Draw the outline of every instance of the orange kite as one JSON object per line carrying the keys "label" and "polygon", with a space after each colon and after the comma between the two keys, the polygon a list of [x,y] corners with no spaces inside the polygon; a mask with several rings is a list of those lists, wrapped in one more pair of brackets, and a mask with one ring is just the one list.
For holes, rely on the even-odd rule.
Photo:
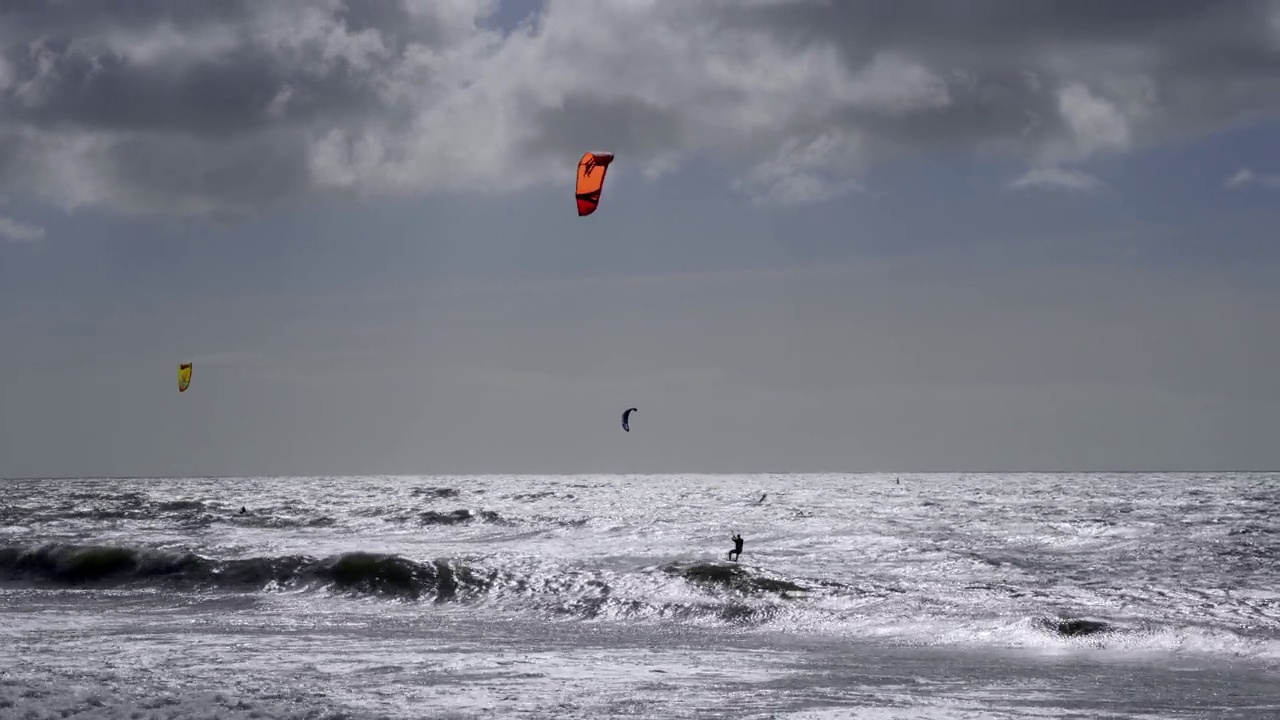
{"label": "orange kite", "polygon": [[614,157],[613,153],[597,153],[587,152],[582,157],[578,166],[576,185],[576,197],[579,217],[592,214],[598,206],[608,165],[613,161]]}

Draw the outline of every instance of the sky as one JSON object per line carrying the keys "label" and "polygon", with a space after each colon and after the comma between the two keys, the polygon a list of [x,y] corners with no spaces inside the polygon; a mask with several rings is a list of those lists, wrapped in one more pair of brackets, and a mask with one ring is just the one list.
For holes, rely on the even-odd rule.
{"label": "sky", "polygon": [[[441,0],[437,2],[11,2],[0,4],[0,477],[505,473],[1139,471],[1280,469],[1280,249],[1280,1],[1123,3],[804,0]],[[572,192],[577,161],[586,150],[615,153],[597,213],[578,218]],[[177,392],[176,366],[194,362],[191,390]],[[619,416],[634,405],[629,434]]]}

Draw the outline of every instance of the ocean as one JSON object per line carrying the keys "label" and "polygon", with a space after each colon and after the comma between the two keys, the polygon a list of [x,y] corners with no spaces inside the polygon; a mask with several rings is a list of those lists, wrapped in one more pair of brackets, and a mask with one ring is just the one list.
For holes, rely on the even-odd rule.
{"label": "ocean", "polygon": [[[91,479],[0,480],[0,718],[733,718],[1280,718],[1280,474],[779,474]],[[736,532],[746,540],[739,563],[726,559]]]}

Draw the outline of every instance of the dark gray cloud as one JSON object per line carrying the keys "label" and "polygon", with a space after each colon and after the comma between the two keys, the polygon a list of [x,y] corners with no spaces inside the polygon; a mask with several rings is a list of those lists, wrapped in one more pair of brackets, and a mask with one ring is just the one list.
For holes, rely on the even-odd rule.
{"label": "dark gray cloud", "polygon": [[394,98],[384,98],[378,77],[402,58],[406,44],[432,41],[443,34],[439,17],[410,22],[407,5],[384,3],[346,7],[337,3],[257,3],[219,2],[178,5],[170,3],[109,3],[105,4],[21,3],[4,8],[0,50],[0,190],[30,192],[67,206],[92,205],[134,212],[195,214],[252,210],[311,189],[310,164],[314,137],[335,127],[358,128],[370,123],[388,127],[404,116]]}
{"label": "dark gray cloud", "polygon": [[1260,0],[1140,3],[1022,2],[822,2],[803,0],[691,3],[548,2],[535,24],[504,35],[487,25],[496,3],[319,2],[73,3],[21,1],[0,7],[0,193],[25,192],[68,207],[87,205],[138,213],[251,212],[266,204],[320,190],[384,193],[513,189],[561,177],[584,148],[612,148],[652,177],[677,169],[686,152],[715,157],[742,173],[736,187],[760,200],[803,203],[856,188],[864,170],[889,156],[939,148],[1009,154],[1028,165],[1019,185],[1095,186],[1081,163],[1155,142],[1280,113],[1280,4]]}
{"label": "dark gray cloud", "polygon": [[854,72],[888,52],[911,58],[945,78],[951,103],[904,116],[878,117],[856,108],[839,112],[846,120],[903,150],[927,145],[996,146],[1012,148],[1052,167],[1063,161],[1087,159],[1099,150],[1121,150],[1183,134],[1203,131],[1237,120],[1274,116],[1280,108],[1280,5],[1264,0],[1233,2],[1186,0],[1156,3],[1089,3],[1060,0],[1031,0],[1025,3],[939,2],[779,3],[744,9],[735,19],[739,27],[768,26],[795,45],[826,41],[839,49],[847,67]]}

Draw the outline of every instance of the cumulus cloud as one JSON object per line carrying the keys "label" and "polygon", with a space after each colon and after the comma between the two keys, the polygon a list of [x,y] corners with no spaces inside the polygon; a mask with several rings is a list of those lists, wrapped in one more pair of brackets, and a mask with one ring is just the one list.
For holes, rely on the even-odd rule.
{"label": "cumulus cloud", "polygon": [[1226,187],[1232,189],[1236,189],[1252,185],[1256,185],[1271,189],[1280,189],[1280,175],[1259,175],[1247,168],[1242,168],[1230,177],[1225,183]]}
{"label": "cumulus cloud", "polygon": [[1081,188],[1089,184],[1080,165],[1098,157],[1280,111],[1280,47],[1276,3],[1263,0],[1088,4],[1063,0],[1008,2],[763,0],[680,3],[651,0],[549,0],[534,21],[505,34],[489,22],[498,0],[348,3],[339,0],[205,3],[83,4],[23,0],[0,10],[0,192],[24,192],[68,208],[87,206],[136,213],[250,212],[311,193],[405,194],[439,191],[504,192],[547,182],[568,182],[583,148],[613,150],[622,164],[651,179],[679,171],[683,157],[711,158],[734,174],[733,187],[760,202],[793,204],[825,200],[861,187],[866,170],[898,154],[940,149],[994,153],[1026,164],[1025,185]]}
{"label": "cumulus cloud", "polygon": [[28,242],[42,240],[46,234],[44,228],[20,222],[8,217],[0,215],[0,237],[15,242]]}

